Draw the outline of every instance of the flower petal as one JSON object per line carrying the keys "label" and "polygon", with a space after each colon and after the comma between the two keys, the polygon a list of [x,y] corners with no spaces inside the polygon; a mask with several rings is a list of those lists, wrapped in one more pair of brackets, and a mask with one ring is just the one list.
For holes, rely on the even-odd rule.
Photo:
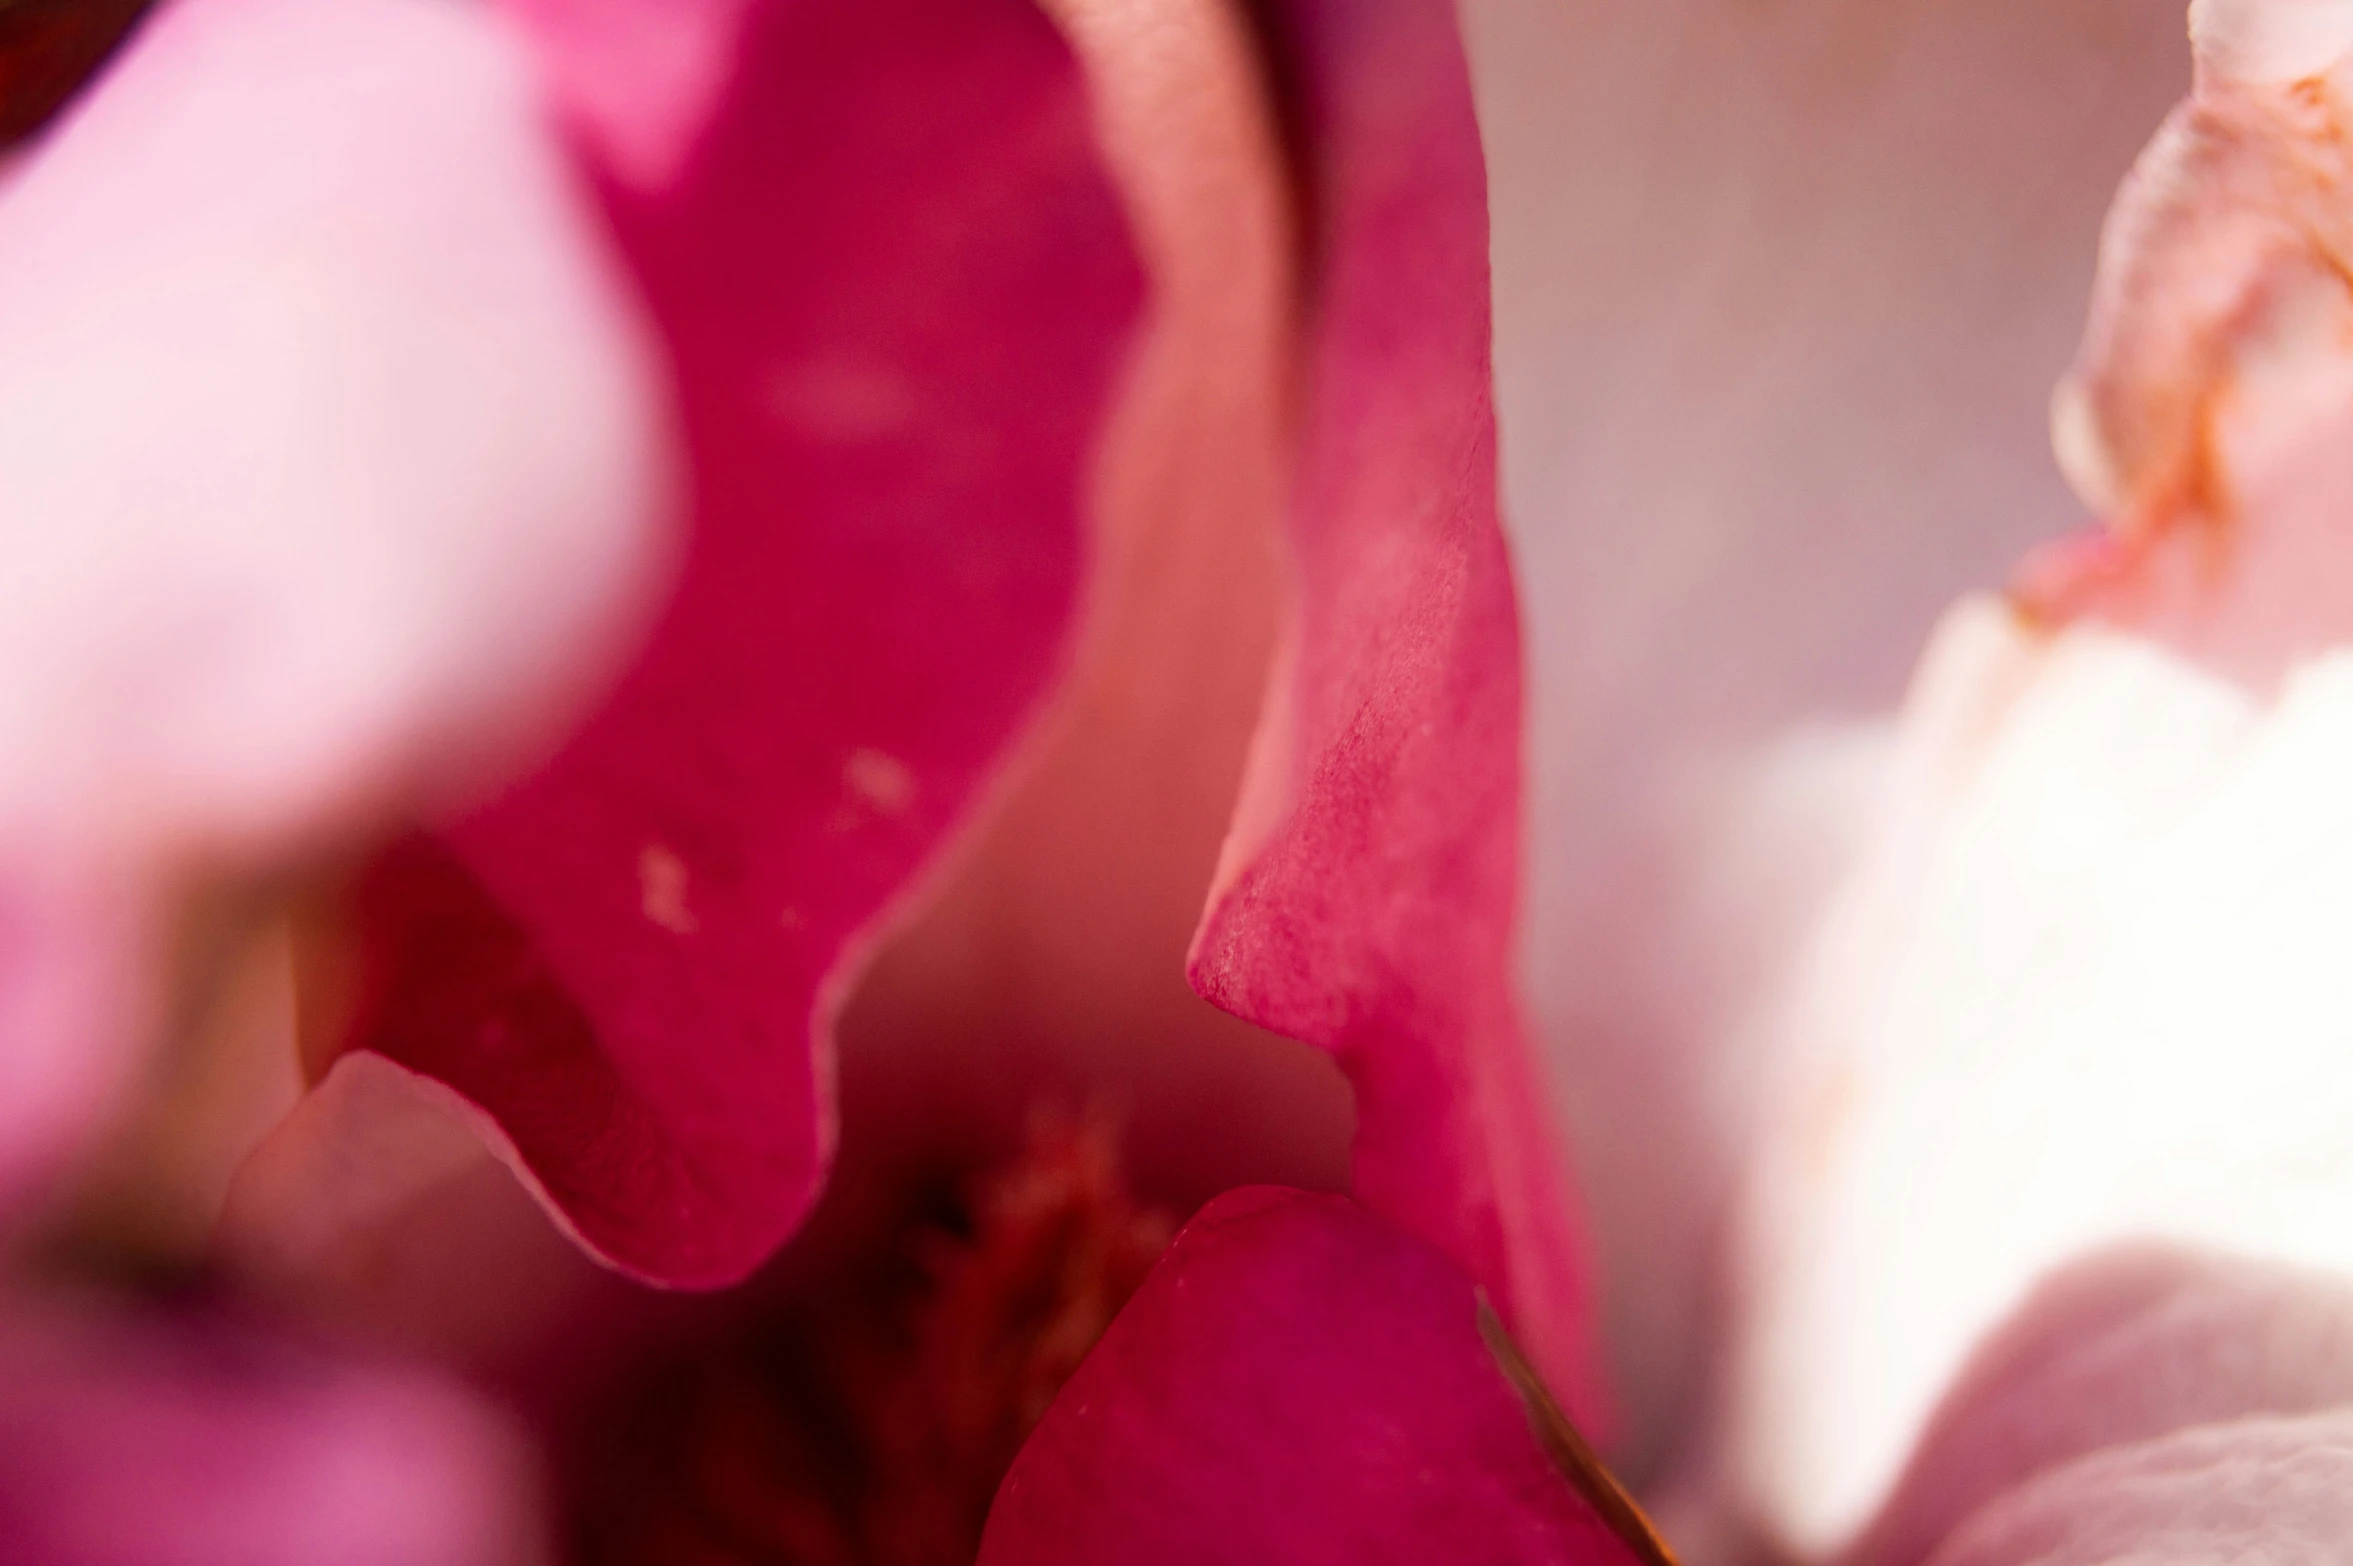
{"label": "flower petal", "polygon": [[575,1400],[622,1356],[616,1310],[656,1298],[593,1263],[560,1234],[489,1148],[481,1111],[448,1088],[367,1051],[342,1057],[241,1165],[229,1187],[208,1259],[239,1295],[344,1336],[397,1348],[465,1369],[532,1405],[550,1394]]}
{"label": "flower petal", "polygon": [[2154,1441],[2101,1453],[2042,1476],[1976,1514],[1933,1558],[1939,1566],[2090,1566],[2127,1559],[2150,1566],[2203,1566],[2214,1561],[2326,1561],[2337,1557],[2353,1524],[2353,1410],[2295,1418],[2249,1420],[2197,1427]]}
{"label": "flower petal", "polygon": [[[860,939],[959,823],[1063,666],[1083,560],[1080,497],[1134,310],[1135,276],[1070,64],[1045,20],[1014,0],[874,0],[693,6],[672,14],[667,0],[525,4],[679,378],[697,512],[683,579],[647,653],[609,704],[543,773],[430,842],[412,843],[377,864],[360,896],[374,968],[356,1038],[465,1094],[493,1114],[524,1169],[585,1244],[630,1271],[674,1284],[739,1279],[782,1241],[809,1208],[831,1150],[830,1030]],[[725,70],[695,64],[719,46]]]}
{"label": "flower petal", "polygon": [[1052,1405],[1001,1487],[981,1550],[981,1566],[1265,1560],[1297,1564],[1422,1562],[1441,1556],[1493,1564],[1630,1562],[1640,1559],[1561,1472],[1482,1332],[1478,1291],[1447,1259],[1341,1198],[1254,1187],[1223,1196],[1193,1220]]}
{"label": "flower petal", "polygon": [[1281,11],[1282,45],[1309,137],[1316,285],[1307,418],[1291,532],[1300,586],[1292,653],[1278,673],[1190,969],[1197,990],[1241,1017],[1334,1051],[1357,1091],[1354,1189],[1371,1207],[1450,1254],[1489,1290],[1561,1395],[1588,1423],[1599,1417],[1600,1393],[1587,1359],[1585,1280],[1546,1088],[1518,1023],[1510,970],[1519,842],[1519,645],[1510,565],[1495,515],[1483,166],[1450,5],[1432,0],[1374,5],[1298,3]]}
{"label": "flower petal", "polygon": [[1564,1083],[1605,1282],[1610,1359],[1625,1395],[1629,1459],[1695,1432],[1724,1311],[1721,1238],[1760,1100],[1749,1018],[1842,861],[1874,746],[1820,730],[1893,703],[1933,617],[1960,589],[1997,580],[2023,549],[2079,517],[2047,450],[2046,399],[2079,334],[2102,210],[2130,159],[2187,81],[2179,8],[2133,0],[1777,0],[1665,0],[1630,6],[1539,0],[1467,0],[1464,9],[1492,176],[1503,482],[1530,634],[1531,853],[1523,969],[1533,1016]]}
{"label": "flower petal", "polygon": [[660,396],[636,319],[538,114],[537,88],[507,35],[475,12],[417,0],[178,0],[160,10],[0,186],[0,705],[0,1188],[45,1165],[104,1096],[131,1041],[159,1026],[154,971],[190,884],[257,874],[378,825],[385,813],[472,789],[540,748],[636,623],[662,545]]}
{"label": "flower petal", "polygon": [[[2047,550],[2024,571],[2019,590],[2029,609],[2055,621],[2089,616],[2132,629],[2251,686],[2271,687],[2298,663],[2353,639],[2353,553],[2341,544],[2353,473],[2346,432],[2353,429],[2353,287],[2353,138],[2344,127],[2353,102],[2353,11],[2277,3],[2205,7],[2199,15],[2202,58],[2196,89],[2146,149],[2110,214],[2085,344],[2053,410],[2060,454],[2106,530]],[[2285,82],[2264,79],[2264,69],[2327,52],[2338,66]]]}
{"label": "flower petal", "polygon": [[2353,1192],[2353,1079],[2340,1069],[2352,999],[2336,949],[2349,918],[2342,804],[2353,766],[2353,630],[2342,528],[2352,487],[2353,363],[2343,332],[2353,308],[2331,256],[2353,255],[2333,78],[2282,86],[2234,79],[2206,59],[2192,101],[2168,123],[2134,172],[2110,221],[2091,328],[2056,424],[2085,498],[2110,508],[2111,532],[2031,565],[2018,607],[1971,603],[1949,619],[1915,684],[1885,798],[1778,1024],[1790,1075],[1773,1090],[1748,1223],[1739,1452],[1753,1494],[1797,1543],[1832,1545],[1875,1507],[1974,1346],[2049,1273],[2118,1242],[2174,1242],[2353,1276],[2353,1251],[2333,1218]]}
{"label": "flower petal", "polygon": [[0,1334],[0,1529],[11,1559],[32,1566],[343,1566],[530,1566],[544,1554],[530,1462],[512,1431],[454,1387],[420,1375],[333,1365],[266,1340],[216,1326],[121,1322],[13,1304]]}
{"label": "flower petal", "polygon": [[1970,1350],[2055,1267],[2120,1241],[2167,1241],[2353,1275],[2353,1249],[2336,1217],[2353,1194],[2353,1080],[2341,1068],[2353,995],[2336,949],[2353,915],[2342,803],[2353,782],[2353,663],[2343,651],[2299,669],[2275,700],[2260,699],[2146,640],[2094,624],[2051,637],[1982,602],[1955,613],[1923,670],[1870,837],[1775,1020],[1789,1066],[1772,1088],[1748,1212],[1741,1452],[1751,1491],[1799,1542],[1831,1546],[1875,1508]]}
{"label": "flower petal", "polygon": [[2353,1290],[2341,1279],[2217,1255],[2133,1245],[2087,1258],[2045,1282],[1979,1351],[1939,1410],[1891,1503],[1851,1556],[1872,1566],[1911,1566],[1930,1557],[1960,1523],[2008,1491],[2078,1459],[2223,1421],[2324,1412],[2353,1402]]}
{"label": "flower petal", "polygon": [[1004,1158],[1022,1145],[1040,1104],[1116,1115],[1120,1161],[1141,1194],[1184,1212],[1237,1183],[1344,1187],[1352,1116],[1346,1083],[1326,1054],[1245,1025],[1204,1002],[1185,984],[1185,955],[1233,806],[1289,589],[1281,549],[1296,373],[1299,259],[1286,162],[1251,27],[1233,0],[1053,0],[1086,75],[1100,135],[1151,279],[1150,307],[1091,495],[1096,553],[1073,665],[1003,792],[917,916],[885,944],[841,1020],[844,1146],[838,1191],[876,1163]]}

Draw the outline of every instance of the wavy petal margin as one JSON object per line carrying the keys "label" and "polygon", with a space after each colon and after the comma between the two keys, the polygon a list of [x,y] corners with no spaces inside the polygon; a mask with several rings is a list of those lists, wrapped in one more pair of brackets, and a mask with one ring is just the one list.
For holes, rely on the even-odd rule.
{"label": "wavy petal margin", "polygon": [[1528,1408],[1488,1342],[1476,1287],[1444,1258],[1343,1198],[1260,1187],[1228,1193],[1194,1219],[1051,1407],[1001,1487],[981,1549],[981,1566],[1265,1560],[1304,1566],[1462,1559],[1502,1566],[1644,1560],[1564,1474],[1544,1435],[1559,1416]]}
{"label": "wavy petal margin", "polygon": [[356,1039],[455,1088],[489,1112],[524,1170],[584,1244],[625,1270],[670,1285],[716,1285],[742,1277],[789,1235],[813,1202],[831,1152],[830,1024],[860,943],[965,816],[1063,668],[1087,554],[1081,514],[1096,443],[1138,308],[1137,270],[1096,153],[1078,76],[1051,25],[1019,0],[874,0],[676,5],[674,0],[532,0],[516,6],[541,41],[618,236],[673,356],[696,500],[682,582],[645,655],[607,706],[549,768],[486,810],[380,860],[361,892],[368,971]]}
{"label": "wavy petal margin", "polygon": [[1511,970],[1520,840],[1522,677],[1513,577],[1497,514],[1484,163],[1452,10],[1440,0],[1296,0],[1278,10],[1278,56],[1293,68],[1318,256],[1307,418],[1291,531],[1300,591],[1291,657],[1277,677],[1189,972],[1199,993],[1240,1017],[1333,1051],[1357,1090],[1354,1189],[1370,1207],[1445,1251],[1486,1287],[1566,1405],[1590,1427],[1605,1407],[1588,1346],[1590,1303],[1564,1153],[1551,1126],[1550,1096],[1517,1011]]}

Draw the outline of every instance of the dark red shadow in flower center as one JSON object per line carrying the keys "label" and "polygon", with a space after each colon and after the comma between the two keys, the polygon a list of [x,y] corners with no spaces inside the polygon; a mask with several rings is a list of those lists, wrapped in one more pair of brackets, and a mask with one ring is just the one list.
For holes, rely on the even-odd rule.
{"label": "dark red shadow in flower center", "polygon": [[44,126],[111,56],[151,7],[152,0],[0,0],[0,147],[13,146]]}
{"label": "dark red shadow in flower center", "polygon": [[1041,1122],[1024,1153],[993,1174],[912,1191],[890,1236],[859,1265],[818,1278],[648,1368],[591,1417],[570,1470],[572,1557],[581,1566],[763,1566],[970,1566],[1001,1479],[1049,1405],[1169,1244],[1171,1224],[1129,1195],[1110,1131],[1098,1122]]}

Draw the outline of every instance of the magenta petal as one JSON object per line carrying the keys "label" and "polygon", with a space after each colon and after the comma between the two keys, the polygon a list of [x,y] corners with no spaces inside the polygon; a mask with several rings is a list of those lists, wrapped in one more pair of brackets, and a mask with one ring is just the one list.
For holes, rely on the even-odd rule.
{"label": "magenta petal", "polygon": [[[717,1284],[745,1274],[795,1227],[816,1193],[831,1146],[830,1024],[857,941],[960,820],[1062,667],[1084,556],[1080,506],[1094,440],[1137,306],[1136,270],[1094,150],[1078,77],[1050,25],[1018,0],[841,0],[667,9],[669,0],[538,1],[522,8],[550,51],[618,234],[673,356],[696,503],[684,579],[648,651],[605,709],[541,775],[441,836],[381,863],[362,897],[375,966],[360,1041],[457,1088],[492,1113],[526,1169],[585,1243],[626,1269],[669,1283]],[[718,70],[694,65],[706,23],[726,45]]]}
{"label": "magenta petal", "polygon": [[1258,1024],[1333,1050],[1359,1096],[1354,1187],[1368,1205],[1443,1249],[1492,1292],[1555,1388],[1588,1424],[1599,1419],[1600,1391],[1587,1360],[1588,1290],[1547,1093],[1516,1011],[1511,974],[1520,813],[1520,652],[1512,573],[1497,519],[1484,166],[1451,8],[1440,0],[1295,0],[1284,12],[1315,162],[1310,172],[1320,261],[1307,426],[1291,533],[1300,578],[1295,661],[1269,707],[1212,905],[1196,938],[1191,978],[1204,997]]}
{"label": "magenta petal", "polygon": [[1287,1566],[1452,1560],[1490,1565],[1637,1560],[1554,1464],[1480,1329],[1478,1291],[1443,1257],[1341,1198],[1254,1187],[1223,1196],[1192,1221],[1050,1408],[1000,1488],[981,1550],[981,1566],[1279,1561]]}
{"label": "magenta petal", "polygon": [[261,1339],[208,1326],[181,1330],[12,1305],[0,1325],[0,1550],[16,1566],[526,1566],[544,1559],[531,1462],[513,1432],[454,1386],[405,1372],[334,1365]]}

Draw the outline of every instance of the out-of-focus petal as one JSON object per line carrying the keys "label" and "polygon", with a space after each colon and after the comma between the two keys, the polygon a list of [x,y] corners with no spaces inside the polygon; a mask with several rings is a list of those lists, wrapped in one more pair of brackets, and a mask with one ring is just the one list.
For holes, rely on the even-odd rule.
{"label": "out-of-focus petal", "polygon": [[679,387],[696,507],[684,577],[647,651],[610,702],[546,769],[485,809],[380,861],[359,894],[371,964],[355,1039],[456,1088],[492,1113],[522,1168],[586,1245],[630,1271],[675,1284],[716,1284],[743,1276],[808,1210],[832,1147],[830,1027],[861,939],[965,816],[1064,665],[1085,555],[1080,504],[1135,309],[1135,270],[1092,141],[1078,78],[1046,19],[1016,0],[870,0],[673,7],[671,0],[520,4],[545,50],[621,244],[666,338]]}
{"label": "out-of-focus petal", "polygon": [[2353,5],[2346,0],[2190,0],[2190,25],[2200,61],[2233,79],[2253,83],[2292,83],[2325,75],[2342,59],[2353,40]]}
{"label": "out-of-focus petal", "polygon": [[[2059,451],[2105,529],[2048,549],[2022,573],[2019,589],[2030,609],[2050,619],[2098,618],[2153,638],[2235,679],[2267,689],[2300,662],[2353,639],[2353,550],[2344,546],[2344,519],[2353,497],[2353,222],[2353,10],[2274,2],[2206,7],[2197,87],[2142,155],[2108,219],[2099,282],[2083,347],[2053,410]],[[2313,71],[2283,82],[2266,73],[2325,55]]]}
{"label": "out-of-focus petal", "polygon": [[1200,993],[1251,1021],[1335,1051],[1357,1093],[1354,1190],[1370,1207],[1444,1250],[1490,1290],[1561,1396],[1588,1423],[1600,1419],[1601,1397],[1588,1356],[1585,1277],[1550,1100],[1518,1020],[1511,969],[1520,841],[1520,654],[1511,568],[1496,516],[1483,163],[1451,6],[1439,0],[1303,2],[1277,9],[1278,45],[1305,135],[1314,273],[1306,416],[1291,531],[1299,588],[1290,654],[1278,672],[1190,969]]}
{"label": "out-of-focus petal", "polygon": [[2101,1566],[2126,1559],[2141,1566],[2209,1566],[2212,1562],[2316,1563],[2339,1559],[2353,1524],[2353,1411],[2293,1418],[2255,1419],[2193,1428],[2150,1442],[2098,1454],[2045,1475],[1979,1512],[1932,1559],[1938,1566]]}
{"label": "out-of-focus petal", "polygon": [[2282,871],[2278,846],[2309,837],[2328,801],[2333,703],[2315,685],[2298,718],[2264,726],[2236,693],[2114,637],[2088,632],[2046,649],[1995,605],[1957,616],[1922,675],[1877,837],[1839,903],[1785,1025],[1803,1049],[1778,1113],[1756,1215],[1756,1342],[1746,1447],[1766,1490],[1809,1542],[1827,1542],[1871,1504],[1976,1335],[2008,1313],[2040,1273],[2091,1242],[2150,1233],[2243,1248],[2264,1228],[2319,1241],[2303,1205],[2260,1201],[2266,1170],[2281,1176],[2338,1141],[2315,1104],[2329,1089],[2309,1050],[2334,1009],[2297,954],[2330,919],[2326,886]]}
{"label": "out-of-focus petal", "polygon": [[1152,284],[1146,331],[1105,447],[1093,504],[1097,552],[1074,666],[1006,792],[920,916],[885,945],[841,1020],[845,1178],[872,1159],[997,1157],[1019,1143],[1039,1102],[1106,1107],[1119,1116],[1121,1159],[1140,1192],[1185,1210],[1233,1184],[1271,1182],[1337,1190],[1347,1179],[1347,1085],[1326,1055],[1242,1024],[1204,1002],[1185,985],[1184,958],[1233,804],[1288,591],[1280,545],[1295,374],[1297,255],[1285,161],[1252,32],[1236,0],[1060,0],[1049,6],[1069,31]]}
{"label": "out-of-focus petal", "polygon": [[1641,1559],[1557,1466],[1542,1434],[1559,1415],[1525,1404],[1482,1332],[1478,1291],[1447,1259],[1343,1199],[1254,1187],[1219,1198],[1190,1224],[1046,1413],[999,1492],[981,1552],[983,1566],[1238,1560],[1296,1563],[1418,1563],[1441,1557],[1491,1563],[1628,1563]]}
{"label": "out-of-focus petal", "polygon": [[298,1039],[297,1004],[290,921],[281,918],[250,933],[235,929],[221,942],[232,950],[186,964],[206,971],[207,996],[196,1024],[172,1039],[125,1113],[86,1158],[70,1182],[64,1225],[78,1247],[158,1266],[197,1264],[210,1245],[228,1190],[242,1164],[302,1100],[306,1086]]}
{"label": "out-of-focus petal", "polygon": [[2341,1279],[2211,1254],[2129,1245],[2074,1264],[2040,1287],[1976,1354],[1931,1424],[1893,1500],[1848,1558],[1859,1566],[1918,1566],[1964,1519],[2012,1489],[2053,1469],[2109,1448],[2151,1441],[2191,1427],[2256,1417],[2324,1412],[2353,1403],[2353,1290]]}
{"label": "out-of-focus petal", "polygon": [[545,1559],[536,1475],[517,1435],[452,1385],[395,1370],[340,1366],[245,1333],[213,1326],[142,1324],[17,1303],[0,1326],[0,1531],[9,1560],[31,1566],[527,1566]]}
{"label": "out-of-focus petal", "polygon": [[1974,602],[1947,621],[1915,685],[1880,810],[1775,1026],[1787,1049],[1748,1219],[1738,1458],[1753,1493],[1786,1536],[1816,1548],[1840,1541],[1876,1506],[1971,1350],[2051,1271],[2118,1242],[2172,1242],[2353,1276],[2341,1215],[2353,1195],[2353,1077],[2342,1070],[2353,998],[2337,948],[2353,920],[2343,804],[2353,780],[2353,627],[2343,526],[2353,494],[2353,353],[2346,348],[2347,163],[2330,106],[2344,100],[2331,77],[2284,86],[2238,80],[2205,58],[2194,97],[2151,144],[2111,218],[2086,348],[2059,406],[2058,435],[2087,498],[2110,509],[2108,533],[2040,555],[2023,576],[2023,608]]}
{"label": "out-of-focus petal", "polygon": [[2115,183],[2189,75],[2178,8],[2142,0],[1465,0],[1464,13],[1491,167],[1505,514],[1518,556],[1530,640],[1531,871],[1523,968],[1534,1015],[1566,1094],[1606,1285],[1610,1363],[1623,1380],[1629,1458],[1687,1432],[1729,1298],[1719,1286],[1724,1215],[1760,1099],[1743,1019],[1835,873],[1874,746],[1829,732],[1795,735],[1769,764],[1757,752],[1786,732],[1869,714],[1893,702],[1927,627],[1957,590],[1997,580],[2025,547],[2079,515],[2052,465],[2044,427],[2051,385],[2080,333],[2099,222]]}
{"label": "out-of-focus petal", "polygon": [[2300,667],[2275,700],[2261,699],[2145,640],[2092,624],[2052,637],[1980,602],[1955,614],[1924,667],[1872,832],[1775,1024],[1788,1045],[1749,1211],[1740,1455],[1753,1492],[1793,1539],[1834,1544],[1875,1507],[1970,1350],[2055,1266],[2123,1240],[2170,1241],[2353,1274],[2342,1213],[2353,1196],[2353,1080],[2342,1070],[2353,991],[2337,947],[2353,920],[2343,803],[2353,785],[2353,665],[2342,651]]}
{"label": "out-of-focus petal", "polygon": [[353,1334],[465,1368],[533,1401],[583,1395],[618,1350],[618,1315],[646,1294],[583,1257],[491,1152],[483,1112],[444,1085],[364,1050],[341,1058],[242,1164],[228,1188],[210,1259],[245,1295]]}
{"label": "out-of-focus petal", "polygon": [[358,1052],[339,1060],[240,1168],[231,1186],[217,1241],[221,1254],[240,1273],[320,1284],[322,1277],[361,1270],[353,1291],[398,1283],[366,1265],[365,1243],[439,1188],[475,1173],[488,1156],[474,1122],[480,1115],[449,1089],[372,1053]]}
{"label": "out-of-focus petal", "polygon": [[133,1038],[159,1025],[154,981],[181,890],[212,876],[256,873],[426,799],[443,800],[540,748],[635,624],[658,577],[664,451],[658,379],[592,217],[541,121],[537,83],[506,33],[476,11],[417,0],[176,0],[159,11],[0,188],[0,759],[0,1188],[44,1167],[105,1095]]}

